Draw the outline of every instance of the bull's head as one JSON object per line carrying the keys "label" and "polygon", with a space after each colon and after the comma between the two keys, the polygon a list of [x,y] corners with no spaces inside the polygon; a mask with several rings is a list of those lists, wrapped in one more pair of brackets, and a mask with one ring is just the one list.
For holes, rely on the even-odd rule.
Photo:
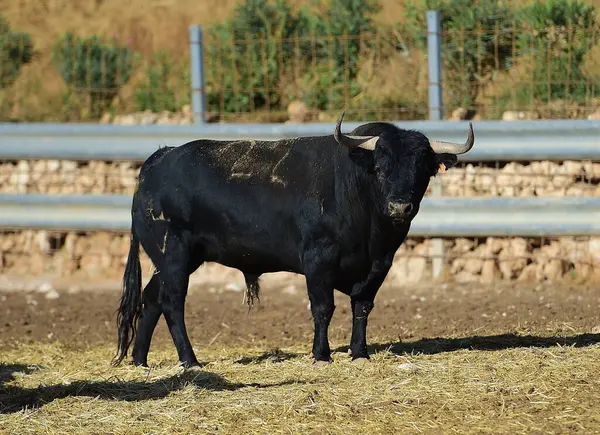
{"label": "bull's head", "polygon": [[426,191],[431,177],[452,167],[457,164],[457,155],[467,153],[474,145],[473,125],[469,123],[468,138],[464,144],[432,140],[418,132],[399,129],[391,124],[377,123],[364,124],[353,131],[353,135],[346,135],[341,132],[341,124],[344,116],[343,112],[338,120],[334,133],[335,140],[350,149],[354,159],[362,165],[366,165],[369,171],[375,172],[378,188],[382,198],[381,211],[395,222],[402,223],[409,221],[417,214],[420,202]]}

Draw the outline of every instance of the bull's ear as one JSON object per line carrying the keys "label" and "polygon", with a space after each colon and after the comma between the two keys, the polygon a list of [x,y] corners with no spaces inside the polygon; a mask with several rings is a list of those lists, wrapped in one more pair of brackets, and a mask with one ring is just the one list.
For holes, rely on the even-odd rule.
{"label": "bull's ear", "polygon": [[435,154],[436,158],[436,163],[438,167],[437,171],[442,173],[451,168],[455,166],[458,162],[457,156],[454,154],[443,153],[439,154]]}

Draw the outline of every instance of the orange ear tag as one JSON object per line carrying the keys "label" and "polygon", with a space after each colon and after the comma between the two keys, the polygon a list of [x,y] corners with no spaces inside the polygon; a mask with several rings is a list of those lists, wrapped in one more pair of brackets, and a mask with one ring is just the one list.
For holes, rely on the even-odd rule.
{"label": "orange ear tag", "polygon": [[444,162],[440,163],[439,168],[439,172],[444,173],[446,172],[446,167],[444,163],[442,163]]}

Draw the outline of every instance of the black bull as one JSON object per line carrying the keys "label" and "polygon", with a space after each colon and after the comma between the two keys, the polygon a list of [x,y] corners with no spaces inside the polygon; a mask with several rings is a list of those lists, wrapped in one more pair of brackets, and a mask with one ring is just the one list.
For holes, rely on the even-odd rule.
{"label": "black bull", "polygon": [[[333,135],[274,141],[231,141],[197,140],[180,146],[159,149],[143,163],[132,205],[131,243],[123,280],[123,292],[118,313],[118,353],[113,364],[119,364],[126,356],[131,343],[135,340],[132,353],[134,365],[146,365],[152,335],[160,316],[164,315],[181,363],[186,367],[198,364],[187,334],[184,318],[184,306],[190,274],[205,262],[215,262],[238,269],[244,274],[249,302],[258,296],[260,274],[282,270],[305,275],[314,325],[313,356],[317,362],[330,361],[328,329],[334,310],[334,288],[350,296],[353,320],[350,346],[352,358],[368,358],[366,338],[367,318],[374,305],[374,299],[391,266],[394,255],[406,236],[432,176],[456,164],[458,154],[466,153],[473,146],[474,138],[471,124],[466,144],[459,144],[430,140],[419,132],[400,129],[392,124],[375,122],[361,125],[349,135],[341,133],[342,112]],[[155,272],[141,294],[140,243],[155,267]]]}

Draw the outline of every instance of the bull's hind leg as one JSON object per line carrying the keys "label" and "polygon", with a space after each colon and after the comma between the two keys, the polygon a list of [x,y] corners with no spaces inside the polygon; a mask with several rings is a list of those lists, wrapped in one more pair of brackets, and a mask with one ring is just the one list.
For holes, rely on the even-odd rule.
{"label": "bull's hind leg", "polygon": [[160,287],[159,294],[159,301],[174,343],[178,353],[179,360],[184,367],[199,366],[190,342],[185,325],[184,314],[185,299],[187,294],[191,266],[190,251],[186,235],[169,229],[165,241],[165,256],[163,260],[162,268],[159,272]]}
{"label": "bull's hind leg", "polygon": [[[133,361],[135,365],[147,367],[147,359],[153,334],[162,313],[162,308],[159,302],[158,298],[160,286],[160,280],[159,271],[157,271],[146,286],[143,293],[143,303],[141,315],[138,321],[136,337],[133,349]],[[189,274],[193,273],[203,262],[196,258],[189,270]]]}
{"label": "bull's hind leg", "polygon": [[147,358],[154,330],[162,313],[162,310],[158,301],[158,297],[160,285],[159,276],[155,273],[143,291],[142,310],[137,326],[137,332],[132,354],[134,364],[140,366],[147,366]]}

